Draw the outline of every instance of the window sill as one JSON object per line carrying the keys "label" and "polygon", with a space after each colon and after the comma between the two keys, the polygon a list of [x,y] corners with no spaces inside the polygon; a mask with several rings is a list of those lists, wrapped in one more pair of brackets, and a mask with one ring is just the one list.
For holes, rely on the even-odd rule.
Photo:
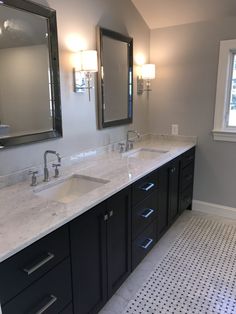
{"label": "window sill", "polygon": [[236,142],[236,130],[231,131],[227,130],[214,130],[212,131],[214,140],[219,141],[225,141],[232,142]]}

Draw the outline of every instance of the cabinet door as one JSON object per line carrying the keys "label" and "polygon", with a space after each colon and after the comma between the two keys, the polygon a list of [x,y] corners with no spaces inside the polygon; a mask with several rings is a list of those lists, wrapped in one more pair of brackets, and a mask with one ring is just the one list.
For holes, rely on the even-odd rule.
{"label": "cabinet door", "polygon": [[168,169],[168,223],[172,223],[173,221],[176,217],[178,213],[179,190],[179,160],[177,159],[170,163]]}
{"label": "cabinet door", "polygon": [[107,206],[109,218],[107,225],[107,255],[108,259],[107,263],[108,267],[108,297],[111,297],[129,275],[131,271],[131,218],[130,195],[130,190],[129,188],[120,192],[114,196],[110,198],[107,202]]}
{"label": "cabinet door", "polygon": [[70,223],[71,247],[72,269],[74,312],[82,314],[89,313],[97,313],[100,308],[105,304],[107,297],[107,293],[106,289],[107,285],[106,268],[106,223],[104,216],[106,206],[105,202],[87,212]]}
{"label": "cabinet door", "polygon": [[163,167],[159,169],[157,173],[158,175],[158,214],[157,219],[158,223],[157,226],[158,238],[160,238],[166,230],[168,226],[168,175],[168,169],[165,165]]}

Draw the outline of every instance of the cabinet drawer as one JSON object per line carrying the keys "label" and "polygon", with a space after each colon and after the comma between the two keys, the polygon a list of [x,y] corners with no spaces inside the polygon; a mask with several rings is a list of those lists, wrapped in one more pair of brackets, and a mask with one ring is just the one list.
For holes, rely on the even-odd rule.
{"label": "cabinet drawer", "polygon": [[155,172],[142,178],[132,185],[132,203],[135,204],[143,200],[155,190],[157,189],[157,175]]}
{"label": "cabinet drawer", "polygon": [[192,186],[189,186],[186,190],[181,193],[180,206],[180,210],[181,212],[188,208],[191,205],[192,201],[192,195],[193,191]]}
{"label": "cabinet drawer", "polygon": [[143,232],[143,233],[136,238],[133,242],[132,247],[132,269],[134,269],[154,246],[156,242],[156,233],[157,235],[156,228],[156,222],[154,219],[154,222],[149,225]]}
{"label": "cabinet drawer", "polygon": [[70,303],[72,299],[71,286],[71,281],[70,262],[69,258],[62,262],[52,270],[45,275],[40,279],[25,290],[12,300],[3,306],[2,311],[3,314],[29,314],[44,313],[51,314],[60,313],[64,309],[66,305]]}
{"label": "cabinet drawer", "polygon": [[182,168],[186,167],[189,163],[193,162],[195,157],[195,147],[194,147],[188,151],[187,152],[183,154],[182,162],[181,165],[182,163]]}
{"label": "cabinet drawer", "polygon": [[153,193],[143,201],[137,206],[133,208],[132,213],[132,237],[133,239],[149,225],[157,215],[157,192]]}
{"label": "cabinet drawer", "polygon": [[69,255],[69,239],[67,226],[65,226],[34,243],[22,251],[11,257],[0,264],[0,276],[1,280],[0,291],[0,299],[2,304],[4,304],[28,286],[38,279],[62,260]]}
{"label": "cabinet drawer", "polygon": [[194,167],[194,162],[189,163],[182,171],[181,184],[181,189],[182,191],[186,189],[187,186],[188,188],[188,186],[193,184]]}

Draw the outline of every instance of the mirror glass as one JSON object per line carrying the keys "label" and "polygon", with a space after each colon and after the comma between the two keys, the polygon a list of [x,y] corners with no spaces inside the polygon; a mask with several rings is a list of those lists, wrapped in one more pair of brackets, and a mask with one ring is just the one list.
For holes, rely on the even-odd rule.
{"label": "mirror glass", "polygon": [[55,11],[28,2],[22,1],[15,1],[17,5],[7,5],[7,1],[0,5],[0,144],[4,147],[32,142],[45,139],[61,136],[61,122],[60,105],[59,82],[57,76],[58,68],[57,36],[51,32],[53,23],[55,27]]}
{"label": "mirror glass", "polygon": [[133,83],[133,64],[132,60],[133,50],[133,42],[132,38],[123,35],[106,29],[100,28],[99,31],[99,46],[100,60],[98,85],[99,93],[99,125],[101,128],[118,125],[126,124],[132,122]]}

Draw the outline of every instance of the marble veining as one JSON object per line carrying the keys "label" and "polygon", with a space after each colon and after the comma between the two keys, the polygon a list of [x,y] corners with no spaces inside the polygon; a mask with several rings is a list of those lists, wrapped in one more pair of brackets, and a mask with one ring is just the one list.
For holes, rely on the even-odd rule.
{"label": "marble veining", "polygon": [[[67,177],[77,174],[99,178],[110,181],[109,182],[94,190],[67,204],[51,200],[44,199],[36,194],[34,188],[30,187],[30,179],[0,189],[0,262],[11,256],[44,236],[78,216],[152,171],[166,163],[196,145],[196,138],[178,137],[174,138],[166,136],[150,136],[135,144],[135,148],[146,147],[153,149],[158,149],[167,150],[168,152],[153,159],[140,159],[122,155],[112,148],[101,149],[97,150],[95,154],[84,154],[77,159],[72,156],[63,163],[61,169],[61,176],[57,179],[52,178],[51,181]],[[37,189],[48,183],[43,182],[38,185]],[[39,178],[39,182],[42,182],[42,178]]]}

